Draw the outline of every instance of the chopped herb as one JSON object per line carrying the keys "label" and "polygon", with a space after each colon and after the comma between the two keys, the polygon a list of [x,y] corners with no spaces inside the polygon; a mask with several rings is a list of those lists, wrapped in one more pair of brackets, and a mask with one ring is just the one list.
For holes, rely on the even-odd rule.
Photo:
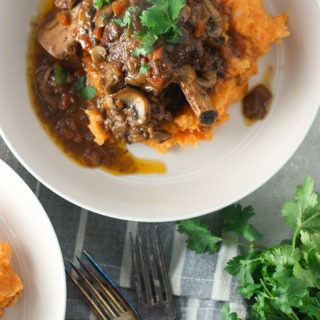
{"label": "chopped herb", "polygon": [[85,99],[89,100],[94,98],[96,95],[96,89],[94,87],[90,86],[87,86],[81,90],[81,96]]}
{"label": "chopped herb", "polygon": [[141,13],[140,20],[142,25],[142,29],[137,36],[142,41],[133,54],[135,56],[140,55],[144,55],[147,53],[151,53],[154,44],[160,36],[166,40],[166,42],[176,44],[179,40],[182,34],[182,30],[178,23],[178,19],[180,11],[185,5],[185,0],[178,0],[174,1],[170,0],[150,0],[152,5]]}
{"label": "chopped herb", "polygon": [[[265,320],[272,319],[289,319],[293,320],[306,319],[320,319],[320,194],[315,192],[313,180],[308,176],[305,180],[303,185],[297,187],[296,193],[292,200],[285,202],[281,211],[286,223],[293,231],[292,238],[288,241],[265,248],[260,248],[253,242],[261,238],[261,234],[249,223],[249,219],[255,214],[251,207],[242,209],[240,205],[234,205],[222,210],[221,215],[224,219],[224,230],[234,233],[248,242],[243,243],[237,241],[233,243],[249,248],[247,252],[237,256],[228,262],[225,270],[239,280],[238,292],[251,303],[249,319]],[[198,219],[192,219],[177,222],[179,231],[188,234],[187,246],[197,252],[209,252],[213,253],[217,251],[216,245],[221,242],[230,240],[217,237],[212,234],[209,227]],[[221,309],[222,320],[239,320],[237,313],[230,313],[230,308],[227,304]]]}
{"label": "chopped herb", "polygon": [[108,17],[107,13],[102,13],[102,18],[103,22],[106,21],[106,20]]}
{"label": "chopped herb", "polygon": [[86,83],[86,77],[83,75],[79,76],[78,76],[75,81],[73,85],[74,89],[79,92],[86,86],[85,81]]}
{"label": "chopped herb", "polygon": [[54,67],[54,78],[56,83],[59,84],[63,84],[67,83],[68,75],[69,75],[67,70],[63,69],[60,65],[56,64]]}
{"label": "chopped herb", "polygon": [[90,86],[86,86],[86,77],[83,75],[77,78],[73,85],[74,89],[80,94],[82,98],[89,100],[94,98],[96,95],[96,90],[94,87]]}
{"label": "chopped herb", "polygon": [[93,0],[93,3],[99,8],[97,9],[101,9],[105,6],[103,5],[109,4],[113,1],[109,0]]}
{"label": "chopped herb", "polygon": [[138,6],[130,6],[125,12],[124,16],[121,18],[113,18],[112,21],[116,23],[120,26],[122,27],[126,27],[127,25],[128,29],[129,29],[131,25],[134,15],[137,11],[138,10]]}
{"label": "chopped herb", "polygon": [[140,72],[141,74],[145,74],[149,71],[150,67],[150,66],[146,64],[142,64],[140,68]]}
{"label": "chopped herb", "polygon": [[133,50],[131,54],[135,57],[140,56],[138,55],[144,56],[147,54],[152,52],[154,43],[157,41],[158,38],[159,37],[154,34],[151,33],[147,33],[143,35],[139,34],[137,36],[141,41],[141,42],[138,47],[137,47]]}

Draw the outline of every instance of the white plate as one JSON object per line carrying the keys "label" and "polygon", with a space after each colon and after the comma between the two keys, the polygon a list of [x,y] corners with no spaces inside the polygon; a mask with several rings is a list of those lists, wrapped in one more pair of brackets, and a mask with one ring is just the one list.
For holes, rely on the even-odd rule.
{"label": "white plate", "polygon": [[66,296],[66,285],[63,261],[59,245],[56,236],[49,219],[46,214],[39,201],[25,183],[10,167],[0,160],[0,241],[5,241],[9,242],[13,250],[12,261],[12,266],[22,279],[24,287],[22,295],[14,306],[5,309],[4,317],[0,320],[62,320],[65,318]]}
{"label": "white plate", "polygon": [[[1,98],[0,119],[0,126],[4,139],[17,157],[31,173],[49,188],[63,197],[80,206],[105,215],[123,219],[147,221],[167,221],[191,217],[217,210],[248,195],[274,175],[292,155],[306,135],[316,115],[320,101],[320,43],[317,39],[317,33],[320,29],[320,13],[318,1],[314,0],[267,0],[267,6],[272,14],[288,12],[291,36],[285,39],[268,54],[260,63],[260,75],[264,74],[266,68],[272,65],[275,71],[273,82],[274,99],[271,111],[266,119],[248,128],[244,123],[238,106],[231,107],[231,120],[217,128],[213,142],[201,142],[197,149],[191,148],[171,151],[164,156],[142,145],[131,148],[137,156],[160,159],[167,164],[168,172],[164,175],[113,176],[101,170],[95,170],[79,167],[58,150],[41,127],[30,106],[25,77],[25,57],[29,20],[35,11],[37,0],[29,0],[19,1],[19,9],[13,0],[1,0],[0,21],[0,94]],[[8,26],[10,26],[10,38],[8,38]],[[253,82],[258,81],[260,77],[256,77]]]}

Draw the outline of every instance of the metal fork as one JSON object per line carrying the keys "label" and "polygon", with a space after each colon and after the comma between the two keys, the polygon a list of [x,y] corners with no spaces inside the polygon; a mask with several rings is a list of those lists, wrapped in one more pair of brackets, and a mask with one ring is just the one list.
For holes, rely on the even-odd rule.
{"label": "metal fork", "polygon": [[143,320],[172,320],[176,319],[176,315],[174,307],[172,291],[170,282],[164,257],[163,250],[157,225],[155,225],[152,230],[146,229],[145,233],[138,232],[136,240],[135,242],[131,234],[131,243],[134,279],[135,286],[139,305],[138,310]]}
{"label": "metal fork", "polygon": [[98,320],[142,320],[129,299],[123,294],[119,288],[105,271],[104,272],[94,259],[85,251],[83,252],[91,265],[91,268],[84,263],[81,259],[77,257],[80,265],[78,269],[75,264],[69,261],[72,268],[77,273],[78,277],[73,276],[71,272],[66,269],[66,274],[79,289],[87,302],[96,316]]}

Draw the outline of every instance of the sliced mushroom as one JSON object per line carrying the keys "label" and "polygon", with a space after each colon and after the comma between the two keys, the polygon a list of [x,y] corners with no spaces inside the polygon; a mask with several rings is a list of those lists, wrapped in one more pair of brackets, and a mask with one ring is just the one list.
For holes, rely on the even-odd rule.
{"label": "sliced mushroom", "polygon": [[111,96],[114,100],[116,106],[118,101],[127,106],[129,106],[134,114],[136,119],[139,124],[143,124],[147,122],[150,118],[151,114],[151,109],[150,104],[148,100],[143,93],[135,89],[131,88],[125,88],[115,93]]}
{"label": "sliced mushroom", "polygon": [[215,107],[206,91],[202,88],[198,81],[197,77],[191,66],[186,66],[182,69],[184,70],[184,74],[181,78],[179,83],[182,90],[193,111],[197,117],[200,124],[207,126],[212,125],[215,121],[218,114]]}
{"label": "sliced mushroom", "polygon": [[211,0],[204,0],[204,2],[207,8],[211,15],[212,19],[212,24],[209,23],[209,28],[207,29],[207,33],[209,36],[210,37],[215,38],[221,36],[221,35],[223,32],[223,21],[221,16],[219,12],[216,8],[211,2]]}
{"label": "sliced mushroom", "polygon": [[91,58],[93,62],[96,66],[98,66],[103,62],[107,59],[106,58],[107,52],[105,48],[101,46],[95,46],[91,51]]}
{"label": "sliced mushroom", "polygon": [[55,15],[46,20],[39,28],[38,35],[38,39],[43,48],[54,57],[60,60],[62,60],[74,55],[76,53],[77,43],[73,37],[72,32],[76,23],[80,8],[80,4],[79,4],[71,10],[65,11],[65,14],[69,15],[70,20],[70,24],[66,26],[63,25],[57,20]]}
{"label": "sliced mushroom", "polygon": [[202,74],[202,76],[197,78],[198,83],[204,88],[208,89],[212,89],[216,83],[217,81],[217,75],[215,71],[213,69]]}

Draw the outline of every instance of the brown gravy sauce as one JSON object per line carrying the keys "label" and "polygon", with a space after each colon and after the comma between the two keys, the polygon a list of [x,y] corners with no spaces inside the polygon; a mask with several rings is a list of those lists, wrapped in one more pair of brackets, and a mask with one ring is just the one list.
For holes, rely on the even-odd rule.
{"label": "brown gravy sauce", "polygon": [[[135,174],[152,174],[150,173],[162,174],[166,172],[166,165],[158,160],[140,159],[131,154],[123,144],[109,143],[99,146],[93,141],[93,137],[88,128],[88,121],[81,105],[85,105],[87,101],[83,99],[79,98],[74,102],[75,106],[66,110],[52,110],[37,92],[37,88],[35,78],[36,71],[40,67],[42,62],[46,60],[50,63],[54,63],[54,60],[38,43],[36,34],[39,24],[54,8],[53,1],[44,0],[39,3],[38,13],[31,23],[31,30],[29,39],[27,59],[27,79],[29,94],[32,106],[36,114],[45,130],[54,143],[68,156],[77,163],[86,167],[99,167],[114,175]],[[68,121],[77,127],[78,135],[77,139],[66,139],[66,136],[61,135],[61,131],[58,124]]]}

